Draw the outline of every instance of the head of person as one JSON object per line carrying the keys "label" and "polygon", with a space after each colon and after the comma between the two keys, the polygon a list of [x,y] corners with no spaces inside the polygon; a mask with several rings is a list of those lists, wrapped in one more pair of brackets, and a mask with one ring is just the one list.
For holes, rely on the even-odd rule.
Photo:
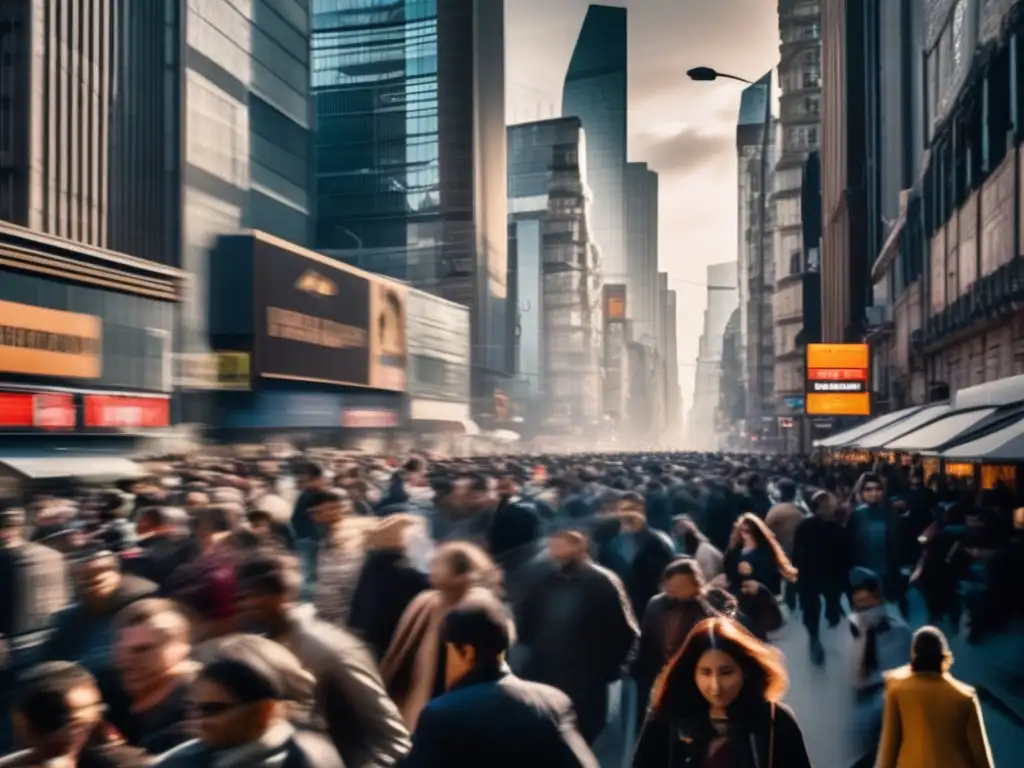
{"label": "head of person", "polygon": [[139,511],[136,522],[136,529],[138,534],[143,537],[184,535],[188,534],[189,517],[186,511],[174,507],[162,506],[144,508]]}
{"label": "head of person", "polygon": [[76,756],[103,721],[105,710],[104,702],[95,680],[90,673],[76,663],[52,660],[29,669],[19,680],[12,717],[15,736],[20,746],[32,750],[40,765],[55,758]]}
{"label": "head of person", "polygon": [[214,750],[222,750],[258,742],[273,725],[283,717],[284,682],[272,665],[255,655],[244,659],[238,657],[215,659],[204,666],[194,682],[191,694],[191,710],[197,725],[198,736],[205,745]]}
{"label": "head of person", "polygon": [[120,587],[122,577],[119,560],[116,554],[108,550],[93,550],[81,554],[72,563],[71,571],[74,588],[77,597],[87,608],[95,609],[103,607]]}
{"label": "head of person", "polygon": [[490,480],[486,475],[475,472],[468,472],[458,479],[456,492],[458,505],[468,512],[475,514],[487,511],[494,507],[495,499]]}
{"label": "head of person", "polygon": [[634,533],[644,528],[646,521],[645,511],[646,507],[645,499],[640,493],[633,491],[627,491],[621,495],[615,508],[615,514],[621,521],[622,529],[627,532]]}
{"label": "head of person", "polygon": [[884,604],[885,600],[884,590],[881,578],[875,572],[863,567],[856,567],[851,570],[849,578],[850,584],[850,602],[853,609],[858,612],[868,611]]}
{"label": "head of person", "polygon": [[835,519],[838,508],[837,500],[833,494],[825,490],[819,490],[812,495],[809,506],[813,514],[821,519],[830,521]]}
{"label": "head of person", "polygon": [[681,719],[701,720],[716,712],[739,718],[755,711],[767,701],[777,702],[785,692],[788,682],[782,655],[774,648],[758,640],[732,618],[716,617],[701,621],[691,632],[683,646],[662,672],[652,695],[652,707]]}
{"label": "head of person", "polygon": [[0,547],[15,546],[23,541],[24,527],[26,523],[26,516],[23,509],[12,506],[5,506],[5,502],[0,499]]}
{"label": "head of person", "polygon": [[953,664],[954,658],[945,635],[939,628],[932,626],[923,626],[915,632],[912,640],[910,665],[912,670],[916,672],[944,673],[949,671]]}
{"label": "head of person", "polygon": [[176,603],[168,599],[152,598],[135,602],[120,611],[115,620],[114,661],[126,692],[133,697],[146,695],[180,673],[191,653],[190,628],[188,621]]}
{"label": "head of person", "polygon": [[708,587],[705,592],[705,598],[709,605],[719,614],[726,618],[737,619],[739,615],[739,604],[737,598],[727,590],[721,587]]}
{"label": "head of person", "polygon": [[210,497],[205,491],[197,490],[190,490],[185,494],[183,503],[186,510],[191,513],[210,504]]}
{"label": "head of person", "polygon": [[331,529],[340,524],[345,518],[351,514],[353,507],[351,498],[346,490],[337,488],[332,490],[316,491],[309,496],[309,508],[317,525],[326,530]]}
{"label": "head of person", "polygon": [[318,464],[310,462],[300,466],[296,475],[296,481],[299,488],[303,491],[308,491],[321,490],[325,488],[328,481],[323,468]]}
{"label": "head of person", "polygon": [[760,518],[750,513],[745,513],[736,520],[730,542],[730,548],[741,547],[745,549],[755,549],[769,546],[772,535]]}
{"label": "head of person", "polygon": [[796,484],[791,480],[787,478],[782,478],[776,485],[776,489],[778,493],[780,501],[786,503],[791,503],[796,499],[797,488]]}
{"label": "head of person", "polygon": [[494,590],[500,589],[500,571],[485,551],[473,543],[457,541],[443,544],[436,551],[430,565],[430,581],[432,586],[453,600],[461,599],[471,587],[478,586]]}
{"label": "head of person", "polygon": [[682,546],[684,551],[691,556],[695,555],[699,547],[703,540],[703,536],[696,524],[691,518],[686,515],[678,515],[673,520],[673,532],[676,539]]}
{"label": "head of person", "polygon": [[455,505],[456,495],[456,485],[450,476],[446,475],[437,475],[430,479],[430,485],[434,495],[434,505],[438,508],[445,511],[449,511],[453,509]]}
{"label": "head of person", "polygon": [[278,552],[260,551],[252,554],[239,565],[237,572],[238,583],[237,618],[239,629],[258,632],[268,632],[273,635],[280,634],[287,625],[288,610],[298,601],[302,586],[301,568],[297,560],[289,554]]}
{"label": "head of person", "polygon": [[495,519],[488,536],[488,550],[495,556],[533,544],[541,540],[542,526],[540,516],[532,503],[525,501],[518,501],[505,507]]}
{"label": "head of person", "polygon": [[549,556],[554,563],[561,567],[566,567],[580,564],[589,557],[589,540],[583,532],[576,530],[562,530],[551,533],[547,538]]}
{"label": "head of person", "polygon": [[426,485],[427,466],[427,462],[423,459],[419,457],[411,457],[403,464],[402,469],[406,484],[411,487],[418,487]]}
{"label": "head of person", "polygon": [[678,558],[665,567],[661,579],[662,590],[671,600],[686,601],[694,600],[702,594],[705,585],[703,576],[699,564],[691,558]]}
{"label": "head of person", "polygon": [[196,511],[194,522],[196,537],[200,545],[204,550],[219,543],[230,536],[233,532],[239,528],[244,517],[244,510],[241,505],[232,503],[217,503],[202,508]]}
{"label": "head of person", "polygon": [[884,498],[884,485],[880,476],[872,471],[863,475],[860,492],[863,502],[870,505],[881,503]]}
{"label": "head of person", "polygon": [[445,683],[448,690],[465,680],[475,671],[494,671],[499,669],[513,640],[513,622],[510,614],[500,600],[489,590],[474,588],[445,616],[442,635],[446,643]]}

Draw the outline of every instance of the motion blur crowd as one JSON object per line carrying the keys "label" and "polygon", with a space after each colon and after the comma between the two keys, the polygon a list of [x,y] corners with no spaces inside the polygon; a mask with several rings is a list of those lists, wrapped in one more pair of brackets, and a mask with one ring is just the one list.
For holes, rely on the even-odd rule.
{"label": "motion blur crowd", "polygon": [[[149,475],[95,488],[36,494],[20,506],[0,503],[0,697],[12,716],[0,731],[8,753],[0,766],[254,768],[478,767],[803,768],[811,764],[797,719],[781,700],[788,684],[785,661],[770,639],[787,622],[802,622],[812,662],[825,663],[821,622],[855,637],[850,687],[856,722],[832,725],[864,765],[882,768],[973,768],[993,765],[976,692],[950,675],[952,657],[944,634],[965,625],[971,639],[1002,630],[1024,612],[1018,587],[1024,572],[1024,515],[1005,486],[980,492],[967,481],[925,476],[920,466],[855,466],[769,456],[650,454],[391,459],[338,453],[317,457],[227,459],[197,456],[162,457],[147,464]],[[906,621],[911,587],[920,590],[931,624],[913,633]]]}

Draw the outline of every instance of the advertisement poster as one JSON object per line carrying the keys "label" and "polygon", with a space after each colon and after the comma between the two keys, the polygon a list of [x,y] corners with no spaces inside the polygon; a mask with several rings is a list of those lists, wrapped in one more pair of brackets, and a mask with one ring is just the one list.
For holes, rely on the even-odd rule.
{"label": "advertisement poster", "polygon": [[102,319],[96,316],[64,311],[0,300],[0,372],[37,376],[50,376],[63,378],[98,379],[102,372]]}
{"label": "advertisement poster", "polygon": [[289,248],[259,239],[254,245],[255,292],[253,373],[259,377],[400,390],[405,388],[406,357],[405,324],[405,286],[374,277],[305,249]]}
{"label": "advertisement poster", "polygon": [[869,366],[870,350],[867,344],[808,344],[806,352],[805,412],[811,416],[869,416],[871,412],[869,384]]}

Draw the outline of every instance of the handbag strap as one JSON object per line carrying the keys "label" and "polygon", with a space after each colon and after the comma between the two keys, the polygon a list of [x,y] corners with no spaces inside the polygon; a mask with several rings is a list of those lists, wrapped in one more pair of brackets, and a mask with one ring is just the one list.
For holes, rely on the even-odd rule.
{"label": "handbag strap", "polygon": [[770,728],[769,743],[768,764],[768,768],[774,768],[775,738],[775,721],[776,707],[775,702],[771,702],[770,707]]}

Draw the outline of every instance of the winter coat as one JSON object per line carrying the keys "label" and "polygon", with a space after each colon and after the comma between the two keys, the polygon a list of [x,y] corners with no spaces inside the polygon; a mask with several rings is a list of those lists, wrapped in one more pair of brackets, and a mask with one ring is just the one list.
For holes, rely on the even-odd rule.
{"label": "winter coat", "polygon": [[921,766],[941,766],[945,768],[991,768],[994,764],[984,725],[981,707],[975,690],[957,680],[947,673],[915,672],[906,666],[886,674],[884,713],[881,741],[877,755],[876,768],[917,768]]}
{"label": "winter coat", "polygon": [[213,751],[199,740],[190,741],[163,755],[154,763],[154,768],[344,768],[344,764],[330,742],[320,734],[304,731],[297,731],[287,723],[279,722],[271,727],[259,740],[226,750]]}

